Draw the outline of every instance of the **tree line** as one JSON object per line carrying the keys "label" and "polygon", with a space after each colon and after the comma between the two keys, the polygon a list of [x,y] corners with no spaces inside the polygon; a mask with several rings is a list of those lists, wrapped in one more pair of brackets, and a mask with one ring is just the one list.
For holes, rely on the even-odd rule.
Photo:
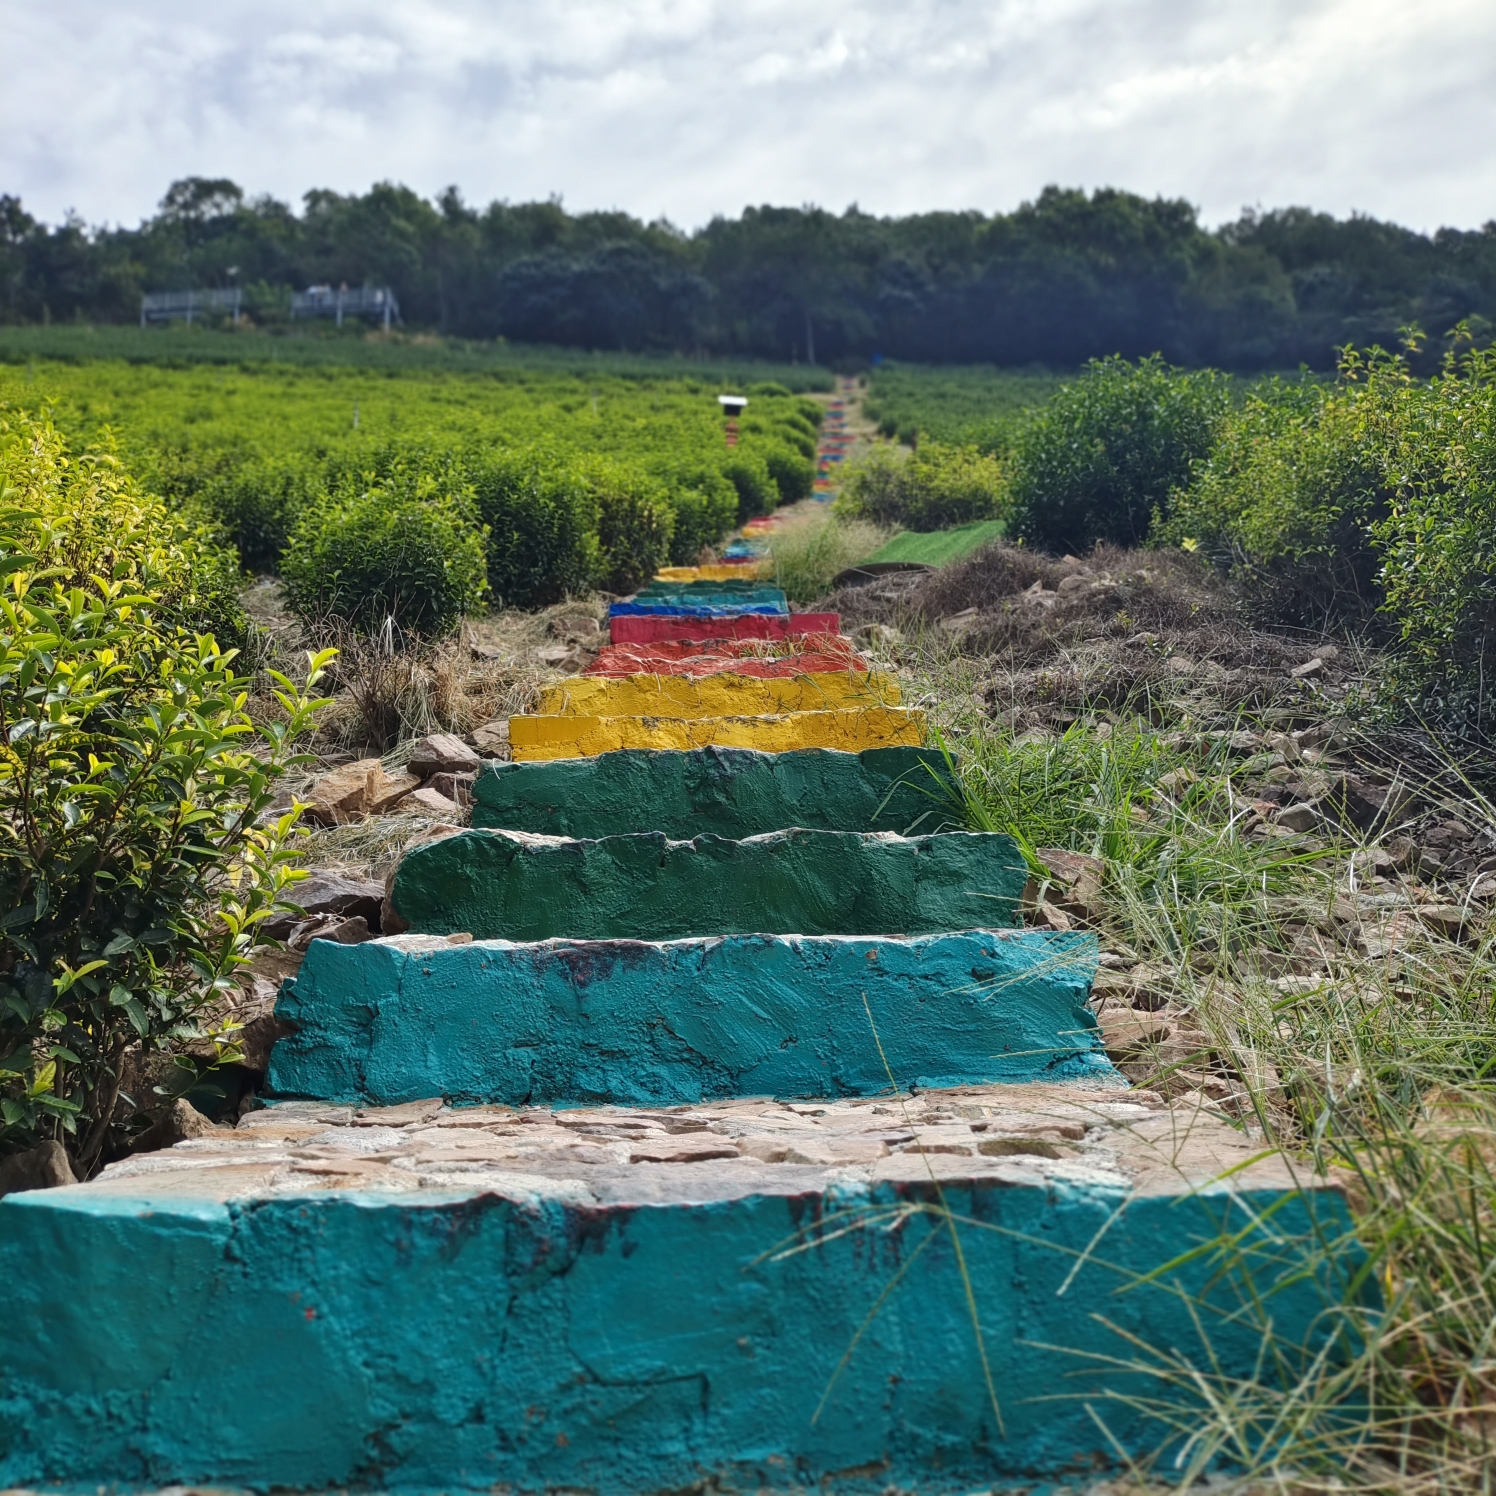
{"label": "tree line", "polygon": [[663,220],[647,223],[621,212],[569,213],[559,201],[471,206],[451,187],[433,201],[388,182],[360,195],[311,190],[299,210],[267,196],[251,198],[231,180],[190,177],[173,183],[156,214],[136,227],[90,227],[74,214],[56,226],[38,222],[15,196],[0,195],[0,321],[133,322],[142,291],[240,286],[253,323],[285,320],[290,287],[377,284],[395,288],[406,325],[456,335],[615,350],[731,354],[831,364],[880,356],[913,361],[1071,366],[1093,356],[1162,354],[1174,363],[1234,368],[1333,367],[1339,346],[1398,343],[1400,329],[1415,323],[1436,339],[1463,320],[1479,331],[1496,323],[1496,224],[1424,234],[1359,214],[1343,220],[1305,208],[1245,212],[1236,222],[1208,231],[1187,201],[1051,187],[1010,213],[936,212],[889,219],[850,209],[751,207],[687,234]]}

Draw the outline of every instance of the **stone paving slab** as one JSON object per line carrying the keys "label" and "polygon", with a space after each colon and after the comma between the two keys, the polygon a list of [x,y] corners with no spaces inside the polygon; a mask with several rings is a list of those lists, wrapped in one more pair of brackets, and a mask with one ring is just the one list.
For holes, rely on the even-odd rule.
{"label": "stone paving slab", "polygon": [[613,717],[644,716],[680,718],[732,717],[799,712],[838,711],[853,707],[897,706],[901,698],[897,681],[886,672],[843,670],[763,678],[728,672],[697,679],[685,679],[657,673],[639,673],[620,678],[581,676],[541,689],[536,714]]}
{"label": "stone paving slab", "polygon": [[411,847],[393,872],[388,899],[399,930],[529,942],[553,938],[662,940],[728,934],[909,935],[1013,925],[1029,872],[1013,840],[1000,834],[959,832],[905,838],[889,832],[781,831],[735,840],[707,834],[675,842],[656,832],[580,841],[502,830],[471,829]]}
{"label": "stone paving slab", "polygon": [[[1080,1306],[1099,1306],[1120,1331],[1203,1364],[1198,1322],[1222,1375],[1251,1372],[1265,1314],[1282,1346],[1308,1341],[1329,1285],[1303,1267],[1314,1230],[1344,1231],[1344,1202],[1332,1191],[1297,1195],[1285,1170],[1220,1122],[1072,1088],[1004,1087],[928,1092],[911,1099],[792,1106],[752,1099],[671,1109],[452,1110],[436,1102],[362,1112],[311,1101],[249,1114],[237,1128],[112,1166],[91,1184],[7,1197],[0,1205],[0,1276],[7,1285],[7,1351],[0,1365],[0,1484],[209,1484],[426,1491],[510,1486],[642,1493],[715,1482],[741,1489],[858,1480],[957,1494],[1004,1479],[1094,1471],[1157,1435],[1113,1395],[1139,1388],[1114,1366],[1070,1352],[1132,1353]],[[987,1393],[946,1211],[953,1217],[995,1384],[997,1413]],[[1208,1245],[1234,1229],[1262,1308],[1246,1310],[1241,1272]],[[1141,1276],[1200,1248],[1146,1287]]]}
{"label": "stone paving slab", "polygon": [[1012,929],[900,940],[756,935],[660,943],[632,940],[449,944],[438,936],[401,936],[350,946],[314,941],[294,982],[280,997],[275,1016],[295,1030],[273,1047],[267,1084],[275,1094],[391,1104],[437,1094],[469,1101],[670,1104],[743,1094],[807,1097],[877,1095],[888,1087],[888,1070],[923,1087],[975,1082],[1062,1079],[1123,1082],[1106,1057],[1088,999],[1096,952],[1091,937]]}
{"label": "stone paving slab", "polygon": [[852,752],[883,746],[920,746],[925,741],[925,718],[923,712],[894,707],[857,707],[844,709],[763,715],[680,718],[661,716],[520,716],[509,718],[511,751],[516,761],[587,756],[629,748],[684,750],[709,746],[738,747],[774,752],[820,747]]}
{"label": "stone paving slab", "polygon": [[902,747],[868,749],[855,755],[820,748],[773,754],[747,749],[711,747],[690,751],[624,750],[596,757],[522,763],[490,761],[476,779],[471,825],[581,838],[654,831],[683,840],[705,832],[738,839],[790,827],[836,830],[891,830],[905,834],[940,830],[958,812],[950,761],[940,750]]}

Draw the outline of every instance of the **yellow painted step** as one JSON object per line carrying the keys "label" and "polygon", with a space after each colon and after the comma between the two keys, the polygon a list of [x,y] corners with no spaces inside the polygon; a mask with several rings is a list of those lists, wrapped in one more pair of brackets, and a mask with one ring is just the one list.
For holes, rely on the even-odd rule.
{"label": "yellow painted step", "polygon": [[558,715],[517,716],[510,719],[510,746],[513,759],[520,761],[592,756],[625,748],[686,750],[709,746],[741,747],[776,753],[807,748],[826,748],[854,752],[885,746],[922,746],[925,735],[924,712],[890,707],[869,707],[756,716],[735,716],[693,719],[643,716],[610,717]]}
{"label": "yellow painted step", "polygon": [[678,582],[747,580],[757,580],[768,574],[768,568],[763,562],[749,562],[735,565],[721,564],[694,566],[667,566],[659,569],[655,575],[655,580]]}
{"label": "yellow painted step", "polygon": [[693,679],[673,675],[637,674],[624,677],[575,677],[542,690],[537,711],[547,715],[614,717],[639,716],[681,718],[736,717],[843,710],[850,707],[896,706],[900,699],[898,683],[888,673],[843,671],[768,678],[728,674]]}

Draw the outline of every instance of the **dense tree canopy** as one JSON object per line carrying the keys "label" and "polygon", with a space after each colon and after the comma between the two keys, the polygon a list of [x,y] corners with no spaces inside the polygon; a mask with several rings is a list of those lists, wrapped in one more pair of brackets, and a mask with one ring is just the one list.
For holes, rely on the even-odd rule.
{"label": "dense tree canopy", "polygon": [[90,228],[76,216],[54,226],[38,223],[15,197],[0,196],[0,321],[133,321],[142,291],[240,285],[256,324],[285,318],[292,286],[388,284],[397,291],[406,324],[479,339],[497,336],[594,348],[699,350],[827,362],[879,354],[916,361],[1072,365],[1092,356],[1162,354],[1177,363],[1245,368],[1334,365],[1334,349],[1348,342],[1395,344],[1399,329],[1416,321],[1437,339],[1464,317],[1496,322],[1496,221],[1474,231],[1443,229],[1430,236],[1362,216],[1345,220],[1299,208],[1251,213],[1215,232],[1202,229],[1191,205],[1106,189],[1091,193],[1051,187],[1011,213],[943,212],[892,218],[811,208],[748,207],[737,219],[718,218],[693,234],[617,212],[569,214],[558,201],[471,207],[453,187],[433,201],[386,182],[359,196],[312,190],[299,211],[268,197],[250,199],[230,180],[190,178],[172,184],[155,216],[135,228]]}

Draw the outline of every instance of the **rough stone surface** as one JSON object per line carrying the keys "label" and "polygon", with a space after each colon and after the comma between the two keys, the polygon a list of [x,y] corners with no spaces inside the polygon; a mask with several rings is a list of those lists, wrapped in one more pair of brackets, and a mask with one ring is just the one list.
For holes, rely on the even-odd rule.
{"label": "rough stone surface", "polygon": [[348,917],[361,916],[377,931],[383,885],[364,879],[332,870],[318,870],[291,886],[287,895],[305,914],[287,910],[260,926],[260,934],[271,939],[284,940],[309,915],[335,914]]}
{"label": "rough stone surface", "polygon": [[846,638],[824,634],[775,640],[661,641],[651,645],[611,645],[601,651],[587,668],[585,675],[620,676],[642,673],[656,673],[691,677],[732,672],[763,677],[844,670],[868,670],[867,662]]}
{"label": "rough stone surface", "polygon": [[745,1094],[809,1097],[880,1094],[889,1086],[884,1057],[898,1075],[925,1087],[980,1082],[1110,1077],[1121,1083],[1103,1057],[1095,1018],[1086,1007],[1096,948],[1087,937],[1007,931],[928,936],[905,941],[849,937],[740,936],[662,943],[627,940],[517,945],[497,940],[439,949],[432,937],[402,936],[350,949],[317,942],[275,1011],[295,1031],[273,1050],[268,1086],[278,1094],[386,1104],[442,1094],[469,1101],[669,1104]]}
{"label": "rough stone surface", "polygon": [[472,792],[476,771],[462,773],[442,772],[432,776],[428,788],[450,800],[461,809],[465,809],[472,804]]}
{"label": "rough stone surface", "polygon": [[382,772],[371,790],[366,807],[370,813],[384,814],[394,809],[403,798],[419,788],[422,782],[421,776],[406,770],[399,770],[392,774]]}
{"label": "rough stone surface", "polygon": [[904,834],[939,830],[955,811],[955,792],[946,758],[939,750],[900,747],[868,749],[856,755],[815,748],[773,755],[745,749],[710,747],[689,752],[625,750],[598,757],[487,766],[475,783],[472,825],[588,839],[653,830],[680,840],[705,832],[738,839],[788,827],[836,830],[893,830]]}
{"label": "rough stone surface", "polygon": [[[713,1484],[749,1490],[854,1478],[945,1494],[1112,1464],[1117,1452],[1087,1411],[1103,1408],[1110,1437],[1124,1449],[1147,1449],[1160,1433],[1107,1394],[1141,1389],[1101,1357],[1134,1355],[1122,1331],[1227,1377],[1252,1375],[1267,1315],[1278,1346],[1317,1345],[1314,1317],[1341,1287],[1303,1269],[1315,1233],[1344,1236],[1349,1218],[1335,1191],[1296,1192],[1281,1165],[1251,1159],[1258,1144],[1200,1113],[1181,1121],[1111,1093],[1048,1086],[928,1092],[913,1100],[792,1105],[750,1100],[671,1110],[402,1110],[383,1118],[309,1102],[247,1114],[239,1128],[110,1167],[92,1184],[8,1197],[0,1206],[0,1280],[7,1284],[6,1353],[0,1360],[0,1483],[237,1485],[398,1490],[511,1487],[633,1492]],[[989,1402],[942,1206],[953,1212],[996,1383],[1001,1433]],[[1189,1249],[1236,1229],[1251,1296],[1228,1261]],[[1209,1334],[1211,1366],[1181,1306],[1181,1291]],[[860,1327],[854,1354],[812,1421]],[[1102,1303],[1113,1330],[1082,1310]]]}
{"label": "rough stone surface", "polygon": [[618,678],[581,676],[541,690],[537,713],[610,717],[649,716],[680,718],[727,717],[797,712],[816,712],[860,706],[896,706],[901,696],[896,681],[886,673],[845,671],[764,678],[728,673],[693,680],[660,674],[641,674]]}
{"label": "rough stone surface", "polygon": [[458,804],[432,786],[424,786],[407,797],[404,803],[407,810],[414,810],[456,823],[459,819],[461,814]]}
{"label": "rough stone surface", "polygon": [[470,830],[408,850],[392,877],[390,904],[409,930],[420,933],[470,932],[475,938],[535,941],[553,938],[662,940],[721,934],[916,934],[1011,925],[1028,874],[1012,839],[994,833],[952,833],[906,839],[895,834],[794,830],[735,840],[706,835],[673,842],[659,832],[581,841],[496,830]]}
{"label": "rough stone surface", "polygon": [[131,1146],[132,1153],[146,1153],[169,1147],[181,1142],[211,1135],[216,1131],[213,1123],[184,1099],[178,1098],[150,1127],[136,1138]]}
{"label": "rough stone surface", "polygon": [[60,1142],[49,1140],[29,1149],[0,1158],[0,1197],[22,1191],[46,1189],[77,1183],[65,1149]]}
{"label": "rough stone surface", "polygon": [[326,825],[338,824],[359,818],[366,812],[371,794],[376,793],[383,778],[383,771],[379,758],[370,758],[343,765],[318,779],[311,788],[309,808],[306,813],[309,818]]}
{"label": "rough stone surface", "polygon": [[773,715],[702,718],[565,716],[519,716],[510,719],[511,756],[518,761],[590,756],[626,748],[687,750],[707,746],[741,747],[776,752],[816,747],[856,752],[872,747],[921,745],[926,734],[923,712],[891,707],[865,707],[823,711],[804,711]]}
{"label": "rough stone surface", "polygon": [[410,772],[424,777],[441,772],[470,772],[477,769],[479,762],[478,754],[457,735],[443,733],[429,736],[417,744],[408,761]]}
{"label": "rough stone surface", "polygon": [[713,619],[636,616],[609,617],[610,641],[616,644],[680,640],[759,639],[776,639],[808,634],[839,633],[840,617],[835,613],[793,613],[786,615],[746,615]]}
{"label": "rough stone surface", "polygon": [[507,760],[510,751],[509,738],[509,724],[507,718],[498,718],[480,725],[468,736],[471,744],[482,760],[494,759]]}

